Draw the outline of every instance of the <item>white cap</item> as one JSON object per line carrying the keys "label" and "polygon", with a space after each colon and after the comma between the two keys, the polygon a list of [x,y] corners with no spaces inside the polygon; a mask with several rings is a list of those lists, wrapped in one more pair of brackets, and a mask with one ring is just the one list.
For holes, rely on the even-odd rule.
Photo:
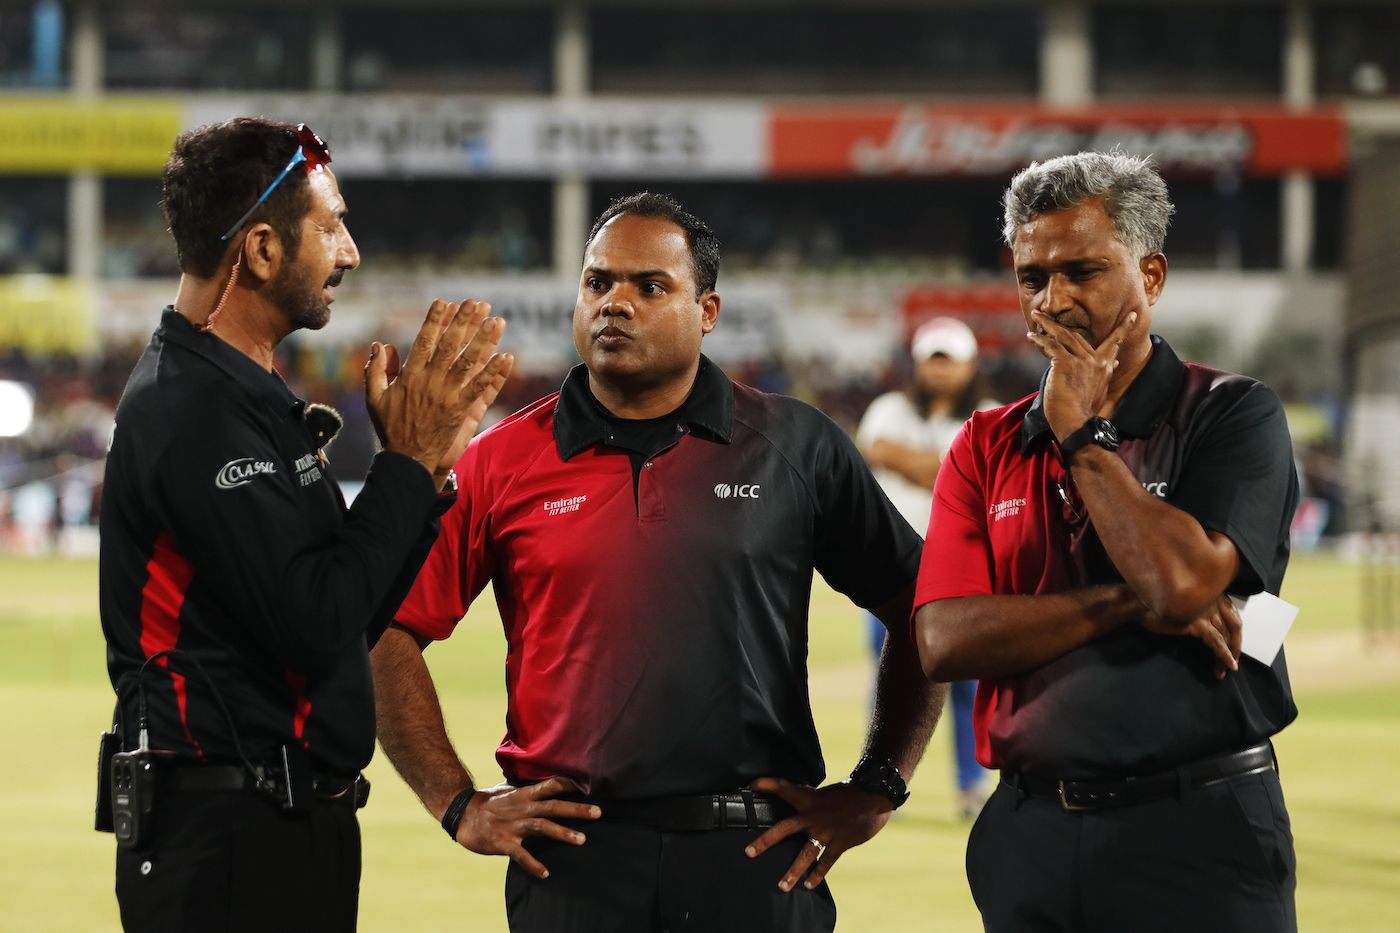
{"label": "white cap", "polygon": [[926,360],[941,353],[956,362],[964,362],[975,359],[978,354],[977,340],[971,329],[959,320],[949,317],[938,317],[925,322],[915,331],[911,341],[911,354],[916,363]]}

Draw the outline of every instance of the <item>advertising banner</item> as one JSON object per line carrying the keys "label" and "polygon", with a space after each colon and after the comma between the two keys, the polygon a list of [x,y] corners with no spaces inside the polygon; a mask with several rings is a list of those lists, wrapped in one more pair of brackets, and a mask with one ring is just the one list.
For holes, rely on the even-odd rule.
{"label": "advertising banner", "polygon": [[30,97],[0,97],[0,174],[28,174],[59,175],[77,171],[91,171],[115,175],[158,175],[168,157],[173,139],[181,131],[185,116],[182,97],[147,99],[123,98],[118,101],[87,101],[58,96]]}
{"label": "advertising banner", "polygon": [[826,106],[777,105],[770,112],[771,152],[768,173],[774,176],[921,175],[1007,175],[1030,162],[1082,150],[1108,150],[1117,145],[1134,154],[1152,154],[1165,172],[1237,172],[1248,175],[1273,175],[1296,170],[1325,175],[1338,174],[1346,167],[1346,127],[1339,110],[1292,111],[1279,107],[1104,105],[1076,110],[1007,105],[883,106]]}
{"label": "advertising banner", "polygon": [[492,176],[508,175],[549,178],[564,174],[610,177],[663,176],[667,177],[760,176],[766,163],[766,109],[758,103],[511,100],[425,96],[277,96],[200,97],[191,99],[186,119],[190,126],[250,114],[310,125],[331,145],[337,172],[347,175]]}

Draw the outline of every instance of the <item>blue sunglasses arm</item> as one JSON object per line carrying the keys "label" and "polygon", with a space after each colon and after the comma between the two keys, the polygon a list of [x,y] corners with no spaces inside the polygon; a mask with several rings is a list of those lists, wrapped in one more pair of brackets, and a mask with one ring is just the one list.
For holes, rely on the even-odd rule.
{"label": "blue sunglasses arm", "polygon": [[298,163],[306,161],[305,154],[300,145],[285,167],[269,185],[249,210],[236,221],[220,239],[226,242],[244,224]]}

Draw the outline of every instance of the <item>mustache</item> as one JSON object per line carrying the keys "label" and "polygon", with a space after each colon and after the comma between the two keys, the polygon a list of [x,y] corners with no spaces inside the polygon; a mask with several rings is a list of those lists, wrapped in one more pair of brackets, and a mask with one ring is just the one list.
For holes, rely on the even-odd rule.
{"label": "mustache", "polygon": [[340,268],[334,271],[328,278],[325,284],[329,287],[336,287],[340,285],[343,279],[346,269]]}

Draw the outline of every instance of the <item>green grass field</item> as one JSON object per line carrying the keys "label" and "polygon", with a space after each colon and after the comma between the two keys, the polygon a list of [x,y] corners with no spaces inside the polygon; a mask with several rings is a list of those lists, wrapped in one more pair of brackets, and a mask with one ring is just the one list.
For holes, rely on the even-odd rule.
{"label": "green grass field", "polygon": [[[96,741],[112,706],[96,609],[96,562],[0,558],[0,708],[6,710],[0,796],[0,931],[98,931],[118,929],[112,885],[113,839],[91,830]],[[1299,909],[1301,930],[1394,931],[1400,925],[1400,796],[1391,789],[1400,764],[1400,641],[1364,646],[1359,633],[1359,570],[1334,557],[1297,558],[1283,595],[1303,608],[1287,649],[1302,717],[1276,741],[1300,859]],[[831,875],[844,931],[973,931],[980,928],[961,867],[967,825],[953,818],[949,739],[940,733],[912,785],[913,800],[874,842],[845,856]],[[380,757],[368,771],[375,785],[371,804],[362,814],[365,854],[360,925],[364,931],[503,930],[503,861],[474,856],[453,846]],[[503,724],[502,643],[492,604],[483,600],[453,639],[429,652],[454,739],[479,780],[498,780],[493,754]],[[821,586],[815,595],[811,651],[812,695],[831,773],[842,776],[853,763],[861,735],[869,673],[853,608]]]}

